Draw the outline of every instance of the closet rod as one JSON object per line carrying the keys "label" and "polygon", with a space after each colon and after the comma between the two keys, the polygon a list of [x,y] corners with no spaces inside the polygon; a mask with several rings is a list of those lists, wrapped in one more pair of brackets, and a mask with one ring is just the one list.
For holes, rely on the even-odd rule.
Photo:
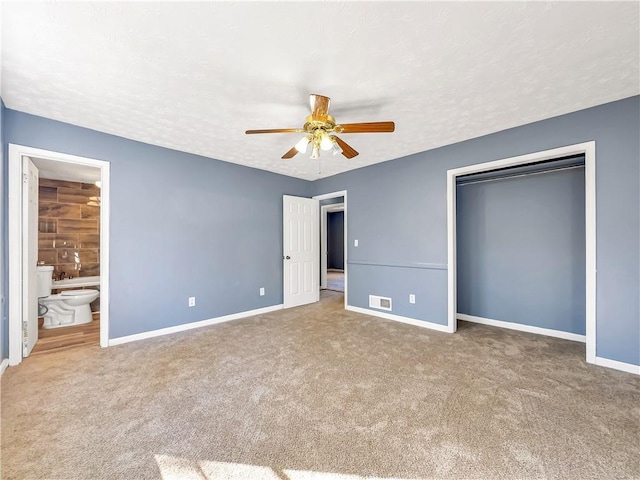
{"label": "closet rod", "polygon": [[513,178],[524,177],[526,176],[543,174],[579,168],[584,168],[584,164],[582,165],[576,165],[564,167],[555,168],[547,169],[541,171],[507,175],[501,176],[496,178],[482,179],[474,181],[469,181],[458,183],[457,186],[463,186],[481,183],[491,182],[496,181]]}

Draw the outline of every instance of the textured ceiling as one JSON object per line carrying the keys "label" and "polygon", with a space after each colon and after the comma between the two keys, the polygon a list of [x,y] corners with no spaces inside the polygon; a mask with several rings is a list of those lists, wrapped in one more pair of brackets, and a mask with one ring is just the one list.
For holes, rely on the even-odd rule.
{"label": "textured ceiling", "polygon": [[[7,107],[136,140],[311,180],[638,94],[639,87],[639,2],[496,2],[358,2],[64,3],[3,3],[2,8],[2,97]],[[300,138],[300,134],[243,135],[247,128],[301,127],[309,112],[308,93],[320,93],[332,98],[330,113],[341,123],[394,120],[396,133],[342,135],[361,155],[351,160],[324,154],[318,163],[301,154],[290,160],[279,159]]]}

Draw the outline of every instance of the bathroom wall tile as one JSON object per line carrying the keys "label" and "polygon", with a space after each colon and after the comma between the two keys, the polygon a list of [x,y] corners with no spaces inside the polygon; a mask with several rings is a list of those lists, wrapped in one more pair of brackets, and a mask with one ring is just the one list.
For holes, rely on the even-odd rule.
{"label": "bathroom wall tile", "polygon": [[85,277],[88,276],[100,275],[100,263],[83,263],[79,264],[69,263],[60,264],[54,265],[54,271],[57,279],[61,272],[65,272],[65,278]]}
{"label": "bathroom wall tile", "polygon": [[61,181],[53,180],[40,177],[38,181],[39,188],[40,187],[46,186],[51,187],[57,187]]}
{"label": "bathroom wall tile", "polygon": [[55,248],[55,244],[56,234],[44,233],[39,233],[38,238],[38,249],[50,249]]}
{"label": "bathroom wall tile", "polygon": [[86,219],[99,219],[100,217],[100,207],[96,206],[83,205],[79,208],[81,208],[81,218]]}
{"label": "bathroom wall tile", "polygon": [[89,264],[99,263],[100,260],[99,255],[99,249],[81,249],[77,250],[80,263],[84,265]]}
{"label": "bathroom wall tile", "polygon": [[80,247],[78,239],[78,234],[56,234],[55,237],[55,248],[78,248]]}
{"label": "bathroom wall tile", "polygon": [[96,192],[99,196],[100,189],[95,184],[91,184],[83,183],[81,188],[83,189],[81,190],[86,190],[94,192],[94,195]]}
{"label": "bathroom wall tile", "polygon": [[60,187],[76,189],[82,189],[83,183],[77,182],[57,180],[48,179],[44,178],[39,178],[39,186],[56,187]]}
{"label": "bathroom wall tile", "polygon": [[98,263],[94,263],[92,264],[82,264],[82,266],[79,272],[78,276],[82,277],[91,276],[95,276],[100,275],[100,264]]}
{"label": "bathroom wall tile", "polygon": [[38,223],[38,229],[39,233],[57,233],[57,220],[49,218],[39,218]]}
{"label": "bathroom wall tile", "polygon": [[65,188],[58,188],[58,202],[66,203],[85,204],[90,201],[90,197],[95,195],[92,191],[88,190]]}
{"label": "bathroom wall tile", "polygon": [[57,253],[57,257],[56,264],[69,264],[73,263],[74,264],[81,263],[80,258],[80,253],[79,255],[80,250],[71,248],[56,248]]}
{"label": "bathroom wall tile", "polygon": [[39,217],[66,218],[81,218],[81,210],[82,206],[77,204],[55,203],[46,203],[40,202],[39,207]]}
{"label": "bathroom wall tile", "polygon": [[46,265],[54,265],[58,263],[57,258],[58,258],[56,249],[42,249],[38,251],[38,263],[40,264],[44,263]]}
{"label": "bathroom wall tile", "polygon": [[47,187],[39,186],[39,202],[46,201],[53,202],[57,202],[57,188],[53,187]]}
{"label": "bathroom wall tile", "polygon": [[72,263],[70,264],[58,264],[54,266],[54,270],[55,278],[59,278],[60,275],[63,271],[65,274],[64,278],[74,277],[72,278],[79,277],[78,270],[78,265]]}
{"label": "bathroom wall tile", "polygon": [[86,234],[82,233],[78,235],[79,239],[78,246],[80,248],[100,248],[100,234]]}
{"label": "bathroom wall tile", "polygon": [[97,220],[88,219],[58,219],[58,233],[99,233]]}
{"label": "bathroom wall tile", "polygon": [[52,273],[52,277],[54,281],[55,280],[58,278],[57,275],[56,270],[58,267],[57,265],[53,265],[54,269]]}
{"label": "bathroom wall tile", "polygon": [[[53,265],[56,279],[64,272],[65,277],[70,277],[99,275],[100,268],[99,261],[100,234],[99,225],[99,208],[86,205],[91,196],[100,196],[100,191],[95,185],[46,179],[41,179],[40,185],[39,214],[39,247],[42,251],[42,259]],[[55,258],[51,255],[55,248]]]}

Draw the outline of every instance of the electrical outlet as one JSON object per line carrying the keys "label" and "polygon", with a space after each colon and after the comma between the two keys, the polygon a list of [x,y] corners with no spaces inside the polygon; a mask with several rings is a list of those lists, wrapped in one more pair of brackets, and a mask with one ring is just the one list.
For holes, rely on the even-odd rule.
{"label": "electrical outlet", "polygon": [[414,294],[410,294],[409,297],[409,303],[411,304],[415,304],[415,296]]}
{"label": "electrical outlet", "polygon": [[354,247],[358,247],[359,245],[359,241],[360,240],[356,239],[354,241]]}
{"label": "electrical outlet", "polygon": [[194,307],[196,304],[196,297],[189,297],[188,300],[188,306],[190,307]]}
{"label": "electrical outlet", "polygon": [[265,288],[263,287],[261,287],[259,291],[260,296],[264,296],[265,294]]}

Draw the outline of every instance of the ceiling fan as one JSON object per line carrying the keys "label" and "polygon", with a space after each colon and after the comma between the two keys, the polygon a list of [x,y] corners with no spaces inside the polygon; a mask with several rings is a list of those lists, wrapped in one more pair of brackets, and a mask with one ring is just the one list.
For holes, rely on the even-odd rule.
{"label": "ceiling fan", "polygon": [[316,94],[310,94],[311,115],[307,116],[305,123],[302,128],[247,130],[245,134],[280,133],[304,133],[305,135],[297,144],[283,155],[283,159],[293,158],[297,153],[305,153],[310,144],[312,148],[311,159],[318,159],[321,150],[331,150],[334,155],[340,153],[349,159],[357,156],[358,152],[334,134],[347,133],[389,133],[395,131],[395,125],[392,121],[361,123],[337,124],[334,117],[328,114],[330,98]]}

